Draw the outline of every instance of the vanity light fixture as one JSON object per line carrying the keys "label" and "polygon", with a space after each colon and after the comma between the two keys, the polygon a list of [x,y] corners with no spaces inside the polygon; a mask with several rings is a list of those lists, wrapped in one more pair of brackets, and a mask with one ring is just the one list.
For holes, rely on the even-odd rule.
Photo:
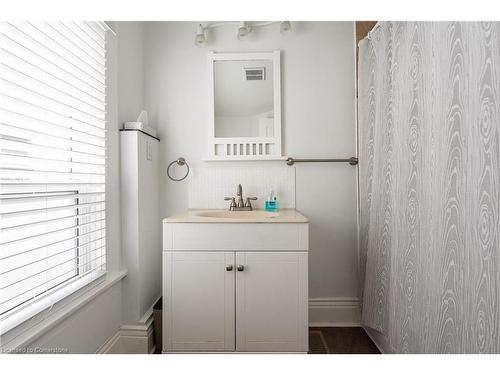
{"label": "vanity light fixture", "polygon": [[205,43],[206,39],[204,27],[203,28],[202,24],[199,24],[195,38],[195,44],[199,46],[203,45]]}
{"label": "vanity light fixture", "polygon": [[281,33],[285,33],[291,30],[291,25],[290,21],[282,21],[280,24],[280,31]]}
{"label": "vanity light fixture", "polygon": [[210,29],[228,25],[237,25],[237,38],[240,40],[245,39],[254,29],[259,27],[263,27],[274,24],[280,24],[280,31],[282,34],[291,31],[291,21],[278,21],[260,22],[250,23],[243,21],[226,21],[222,22],[214,23],[204,26],[200,23],[198,26],[195,38],[195,44],[198,46],[203,46],[207,42],[207,38],[206,31]]}
{"label": "vanity light fixture", "polygon": [[251,30],[250,29],[243,20],[242,22],[239,23],[238,32],[238,39],[240,39],[240,40],[246,37]]}

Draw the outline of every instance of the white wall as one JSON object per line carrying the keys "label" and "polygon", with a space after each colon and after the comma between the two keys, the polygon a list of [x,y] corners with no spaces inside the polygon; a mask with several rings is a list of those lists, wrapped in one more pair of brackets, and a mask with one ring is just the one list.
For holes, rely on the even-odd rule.
{"label": "white wall", "polygon": [[125,121],[135,121],[144,105],[144,74],[143,27],[141,22],[117,22],[118,26],[118,123],[120,128]]}
{"label": "white wall", "polygon": [[[355,155],[355,61],[354,22],[295,22],[291,33],[281,36],[278,24],[257,30],[246,40],[238,42],[234,25],[210,31],[206,49],[193,45],[197,22],[152,22],[144,24],[144,102],[152,123],[158,128],[160,138],[161,176],[161,213],[163,217],[186,209],[188,205],[187,182],[172,182],[165,176],[165,167],[171,161],[181,156],[186,158],[192,167],[216,165],[232,165],[236,168],[249,165],[284,165],[276,162],[251,163],[247,162],[216,163],[201,161],[206,156],[209,103],[207,52],[213,50],[220,52],[237,52],[282,50],[282,87],[284,154],[294,157],[349,157]],[[346,164],[298,164],[296,172],[296,207],[311,219],[309,287],[311,298],[337,299],[357,297],[356,192],[355,168]]]}
{"label": "white wall", "polygon": [[120,309],[122,295],[120,283],[118,283],[73,314],[49,331],[28,345],[32,350],[58,348],[73,354],[91,354],[96,352],[119,328],[122,322],[121,307]]}

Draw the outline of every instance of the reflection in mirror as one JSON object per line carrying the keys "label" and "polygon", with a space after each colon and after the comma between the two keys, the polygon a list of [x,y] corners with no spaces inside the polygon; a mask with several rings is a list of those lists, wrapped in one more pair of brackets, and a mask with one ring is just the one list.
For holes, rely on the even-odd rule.
{"label": "reflection in mirror", "polygon": [[253,60],[238,61],[233,60],[229,61],[214,61],[215,121],[215,137],[274,137],[274,108],[273,77],[273,60]]}

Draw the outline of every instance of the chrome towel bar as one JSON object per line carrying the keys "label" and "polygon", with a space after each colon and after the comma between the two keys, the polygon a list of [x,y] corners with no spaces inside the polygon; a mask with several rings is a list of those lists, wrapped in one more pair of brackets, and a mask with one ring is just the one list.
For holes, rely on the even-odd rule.
{"label": "chrome towel bar", "polygon": [[289,157],[286,161],[287,165],[291,166],[295,163],[302,162],[347,162],[351,165],[357,165],[358,163],[358,158],[354,157],[349,158],[345,159],[296,159]]}

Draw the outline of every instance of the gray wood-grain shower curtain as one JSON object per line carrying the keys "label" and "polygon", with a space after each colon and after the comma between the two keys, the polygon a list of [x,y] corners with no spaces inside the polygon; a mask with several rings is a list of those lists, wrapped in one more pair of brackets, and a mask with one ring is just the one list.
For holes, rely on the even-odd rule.
{"label": "gray wood-grain shower curtain", "polygon": [[359,74],[359,124],[360,262],[363,279],[363,323],[379,332],[391,353],[500,353],[500,347],[500,23],[460,22],[382,22],[360,43]]}

